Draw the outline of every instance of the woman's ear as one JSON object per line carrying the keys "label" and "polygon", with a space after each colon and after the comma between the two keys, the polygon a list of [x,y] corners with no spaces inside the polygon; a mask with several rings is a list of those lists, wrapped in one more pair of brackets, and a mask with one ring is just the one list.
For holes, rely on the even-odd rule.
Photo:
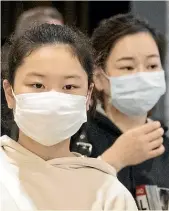
{"label": "woman's ear", "polygon": [[107,95],[111,94],[109,93],[110,91],[110,84],[109,79],[106,75],[104,71],[100,68],[97,68],[94,72],[93,79],[95,86],[98,91],[105,91],[103,92]]}
{"label": "woman's ear", "polygon": [[8,106],[8,108],[13,109],[15,105],[15,100],[12,92],[12,88],[9,82],[7,81],[9,80],[4,80],[3,83],[3,87],[6,99]]}
{"label": "woman's ear", "polygon": [[93,75],[93,79],[95,86],[98,91],[102,91],[103,89],[102,82],[103,78],[102,80],[103,74],[103,70],[100,68],[96,68]]}
{"label": "woman's ear", "polygon": [[91,99],[94,86],[94,83],[92,83],[89,88],[88,94],[87,97],[87,101],[86,105],[87,111],[88,111],[92,102],[91,103],[92,99]]}

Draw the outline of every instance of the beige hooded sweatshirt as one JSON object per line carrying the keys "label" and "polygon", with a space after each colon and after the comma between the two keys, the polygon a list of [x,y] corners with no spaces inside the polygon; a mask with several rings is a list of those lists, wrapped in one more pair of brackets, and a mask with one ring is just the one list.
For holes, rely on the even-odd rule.
{"label": "beige hooded sweatshirt", "polygon": [[59,158],[46,161],[24,148],[19,144],[6,136],[0,138],[1,143],[0,158],[0,168],[1,196],[0,198],[2,211],[41,210],[98,210],[96,211],[105,210],[137,210],[134,200],[131,195],[123,185],[117,180],[115,169],[103,161],[91,158],[75,157]]}

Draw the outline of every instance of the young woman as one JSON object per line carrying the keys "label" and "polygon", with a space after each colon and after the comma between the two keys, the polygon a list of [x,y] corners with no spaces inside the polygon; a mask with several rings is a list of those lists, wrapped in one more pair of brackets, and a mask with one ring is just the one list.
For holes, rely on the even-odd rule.
{"label": "young woman", "polygon": [[9,109],[13,109],[14,119],[19,128],[19,137],[17,142],[6,136],[1,137],[1,148],[0,152],[1,166],[0,183],[1,181],[1,204],[2,210],[112,210],[137,210],[135,203],[131,195],[126,189],[118,180],[116,176],[116,170],[112,167],[100,160],[89,158],[84,158],[77,154],[69,152],[70,137],[76,133],[84,122],[87,120],[86,113],[89,107],[90,98],[93,87],[92,80],[93,64],[93,60],[89,44],[87,40],[80,32],[76,32],[65,26],[43,24],[27,31],[24,35],[16,39],[13,43],[11,47],[7,64],[8,66],[6,78],[3,83],[5,94]]}
{"label": "young woman", "polygon": [[[94,77],[95,86],[97,90],[99,103],[96,115],[90,118],[88,130],[88,137],[93,146],[92,158],[103,154],[107,149],[107,153],[110,151],[109,156],[107,155],[108,160],[112,159],[114,150],[114,157],[122,157],[122,160],[128,162],[129,167],[125,168],[118,173],[119,180],[134,194],[137,185],[146,184],[153,184],[161,187],[165,187],[169,188],[169,181],[168,177],[169,173],[169,139],[164,135],[162,139],[163,131],[160,129],[148,136],[150,139],[143,140],[142,138],[134,142],[132,138],[125,142],[121,143],[121,148],[117,147],[119,142],[117,140],[123,133],[127,133],[131,130],[135,130],[136,127],[141,127],[151,120],[147,118],[151,115],[152,109],[166,90],[165,77],[165,72],[163,69],[163,43],[156,31],[149,26],[146,22],[136,18],[129,14],[115,16],[103,21],[95,30],[92,37],[93,46],[96,51],[96,59],[98,68]],[[138,164],[137,160],[137,156],[140,152],[145,153],[145,160],[141,161],[149,160],[133,167],[133,165]],[[129,153],[130,157],[128,161],[123,158]],[[132,150],[138,151],[137,154],[131,154]],[[137,134],[133,134],[133,137],[137,137]],[[108,149],[111,145],[112,147]]]}

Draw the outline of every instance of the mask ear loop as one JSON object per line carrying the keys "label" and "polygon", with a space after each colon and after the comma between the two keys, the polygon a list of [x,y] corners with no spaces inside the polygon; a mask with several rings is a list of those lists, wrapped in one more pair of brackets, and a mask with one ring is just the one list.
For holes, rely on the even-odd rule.
{"label": "mask ear loop", "polygon": [[12,87],[11,88],[12,94],[15,100],[17,101],[17,99]]}
{"label": "mask ear loop", "polygon": [[12,93],[15,100],[18,105],[19,108],[19,102],[14,92],[12,87],[11,86]]}
{"label": "mask ear loop", "polygon": [[[15,109],[13,109],[13,113],[14,123],[13,123],[11,128],[10,137],[17,142],[19,138],[19,129],[15,121]],[[12,94],[16,102],[18,102],[18,101],[12,87],[11,88]]]}
{"label": "mask ear loop", "polygon": [[107,79],[110,80],[110,78],[103,70],[102,72],[103,76]]}
{"label": "mask ear loop", "polygon": [[[89,89],[86,96],[86,104],[88,102],[90,95],[90,90],[91,86],[90,84]],[[94,86],[93,84],[92,91],[93,91]]]}
{"label": "mask ear loop", "polygon": [[[17,103],[18,109],[19,107],[19,103],[17,98],[14,92],[12,87],[11,87],[13,98],[14,96],[15,102]],[[15,109],[13,109],[13,116],[15,112]]]}
{"label": "mask ear loop", "polygon": [[86,104],[88,102],[90,94],[90,90],[89,92],[88,90],[86,98]]}

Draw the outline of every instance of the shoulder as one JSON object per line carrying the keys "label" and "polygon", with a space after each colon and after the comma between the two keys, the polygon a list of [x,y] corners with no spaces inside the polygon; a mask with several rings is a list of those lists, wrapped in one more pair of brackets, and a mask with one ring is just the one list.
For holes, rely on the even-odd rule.
{"label": "shoulder", "polygon": [[[104,207],[104,210],[138,210],[135,202],[132,196],[128,190],[122,185],[116,177],[108,177],[107,181],[106,182],[102,187],[102,190],[98,191],[95,205],[97,206],[97,202],[100,201],[101,204],[102,202],[102,207]],[[96,206],[95,208],[97,208]]]}
{"label": "shoulder", "polygon": [[121,134],[120,130],[105,116],[102,114],[98,112],[96,112],[94,116],[90,116],[88,117],[87,128],[87,138],[92,145],[93,146],[92,155],[90,156],[95,157],[96,157],[100,155],[106,150],[110,147],[112,146],[112,145],[117,139]]}
{"label": "shoulder", "polygon": [[1,160],[0,164],[1,166],[5,164],[3,163],[7,161],[7,156],[5,152],[4,147],[7,143],[11,141],[9,137],[5,135],[3,136],[1,136],[0,139],[0,146],[1,144],[0,151],[0,160]]}
{"label": "shoulder", "polygon": [[[11,150],[9,150],[9,147],[14,145],[13,144],[14,141],[7,136],[2,136],[1,138],[0,136],[0,141],[1,145],[0,150],[0,160],[1,160],[0,164],[0,168],[2,173],[0,173],[0,179],[1,183],[2,181],[8,184],[7,178],[11,178],[13,174],[18,173],[18,169],[16,172],[17,167],[14,165],[12,165],[16,162],[15,161],[9,154],[10,151],[11,153]],[[12,146],[11,148],[13,150]],[[13,168],[10,167],[13,166]]]}
{"label": "shoulder", "polygon": [[[10,169],[9,166],[10,164],[9,159],[3,147],[6,143],[6,142],[11,140],[10,139],[8,136],[2,136],[1,138],[0,136],[0,141],[1,145],[0,150],[0,161],[1,159],[0,166],[1,171],[0,175],[0,179],[1,195],[0,205],[3,211],[7,211],[11,210],[15,211],[19,211],[18,207],[16,205],[15,201],[10,193],[10,189],[11,191],[13,188],[13,184],[11,184],[11,179],[8,178],[11,177],[12,173],[9,169]],[[12,189],[10,188],[12,187]]]}
{"label": "shoulder", "polygon": [[137,210],[137,207],[135,202],[131,194],[124,186],[124,185],[119,182],[118,179],[109,187],[107,194],[107,201],[106,206],[107,204],[106,210],[116,209],[120,210]]}
{"label": "shoulder", "polygon": [[3,211],[8,211],[10,210],[15,211],[19,211],[18,207],[17,207],[15,202],[14,200],[8,191],[4,184],[0,181],[1,191],[2,194],[1,195],[0,205]]}

